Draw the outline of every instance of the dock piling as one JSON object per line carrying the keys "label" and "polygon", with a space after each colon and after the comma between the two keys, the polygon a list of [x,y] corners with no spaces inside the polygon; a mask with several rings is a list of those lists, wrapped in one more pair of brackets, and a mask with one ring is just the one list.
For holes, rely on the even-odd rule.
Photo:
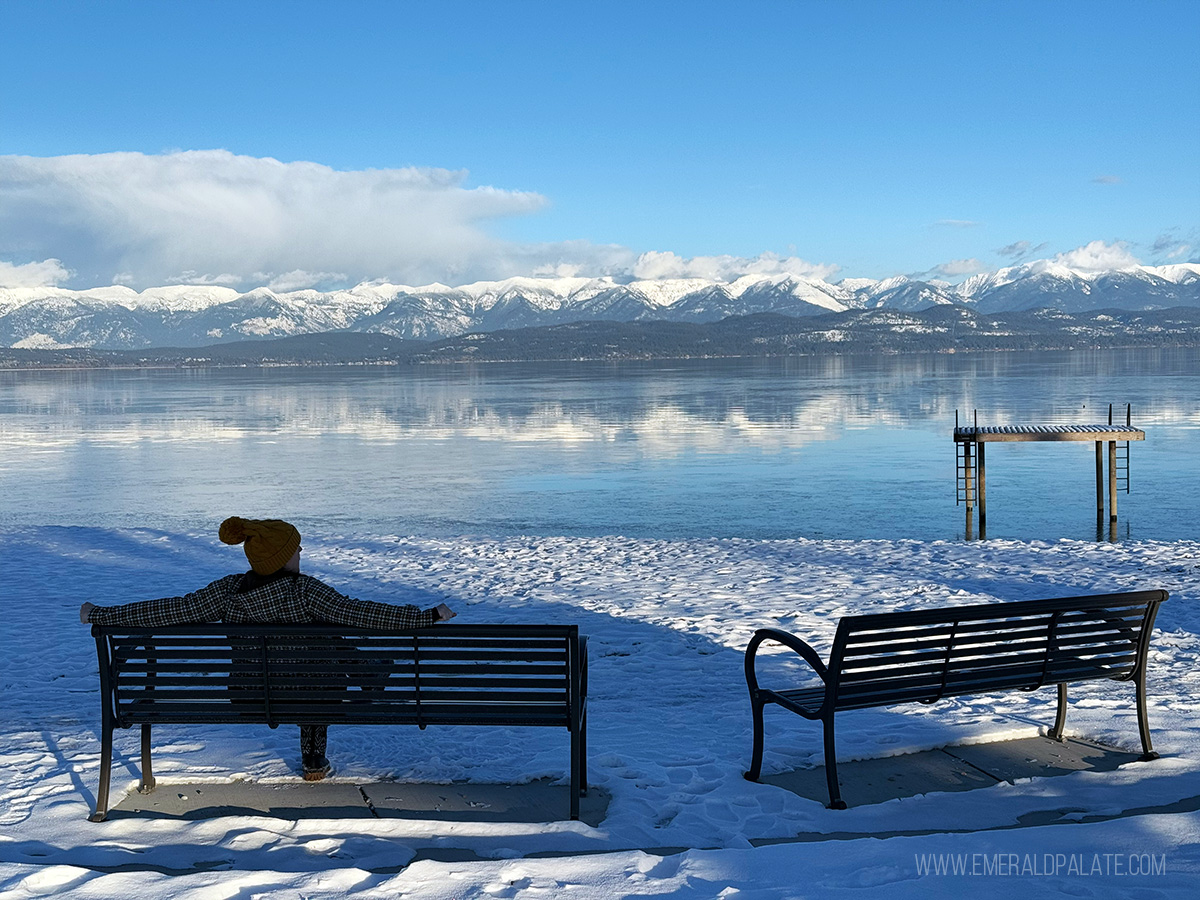
{"label": "dock piling", "polygon": [[1110,522],[1115,522],[1117,518],[1117,476],[1116,472],[1117,454],[1117,444],[1116,440],[1109,440],[1108,445],[1108,479],[1109,501],[1109,514]]}

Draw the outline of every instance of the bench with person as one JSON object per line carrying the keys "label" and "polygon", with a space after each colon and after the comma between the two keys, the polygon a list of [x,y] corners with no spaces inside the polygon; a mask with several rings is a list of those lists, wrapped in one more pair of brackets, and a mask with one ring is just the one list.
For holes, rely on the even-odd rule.
{"label": "bench with person", "polygon": [[115,728],[141,727],[141,792],[153,791],[155,784],[151,762],[151,727],[158,725],[242,724],[319,726],[344,725],[464,725],[561,727],[570,732],[570,817],[579,818],[579,797],[586,792],[586,640],[574,625],[445,625],[401,632],[356,629],[330,625],[234,625],[220,623],[150,627],[92,625],[98,653],[102,708],[102,748],[100,781],[93,821],[106,820]]}
{"label": "bench with person", "polygon": [[91,624],[97,647],[102,704],[101,773],[94,822],[107,817],[114,729],[141,725],[143,793],[155,787],[150,758],[151,728],[157,724],[299,724],[300,768],[304,781],[320,781],[333,770],[326,755],[329,724],[501,725],[563,726],[571,733],[571,818],[578,818],[579,797],[586,789],[586,640],[573,625],[441,625],[457,615],[443,602],[429,609],[352,598],[301,571],[301,532],[281,519],[249,519],[231,515],[219,524],[220,542],[242,546],[251,570],[227,575],[187,594],[102,607],[87,601],[80,606],[80,621]]}
{"label": "bench with person", "polygon": [[[745,672],[753,715],[753,750],[747,780],[757,781],[761,773],[764,737],[764,708],[772,703],[808,719],[822,721],[826,776],[831,808],[845,809],[837,777],[834,720],[838,712],[916,702],[931,704],[947,697],[1058,686],[1057,719],[1047,735],[1061,742],[1065,725],[1068,684],[1098,679],[1134,682],[1143,761],[1154,759],[1146,709],[1146,661],[1155,615],[1169,594],[1159,590],[923,609],[842,617],[826,664],[804,640],[777,628],[758,629],[745,652]],[[760,686],[757,671],[759,649],[765,643],[781,644],[798,654],[820,679],[820,684],[800,687],[785,685],[768,689]]]}

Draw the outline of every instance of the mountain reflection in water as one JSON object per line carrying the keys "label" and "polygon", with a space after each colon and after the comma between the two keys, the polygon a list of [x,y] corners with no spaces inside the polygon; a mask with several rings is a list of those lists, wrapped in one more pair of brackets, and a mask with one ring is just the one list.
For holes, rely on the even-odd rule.
{"label": "mountain reflection in water", "polygon": [[[1191,519],[1200,469],[1191,441],[1200,425],[1200,355],[1196,350],[1017,353],[597,364],[95,371],[0,373],[0,528],[49,523],[201,531],[230,513],[285,516],[323,529],[410,534],[622,534],[652,537],[795,537],[955,539],[965,536],[963,516],[954,503],[953,417],[979,411],[981,424],[1106,422],[1110,402],[1123,422],[1127,401],[1148,440],[1132,450],[1132,494],[1121,496],[1119,538],[1194,538]],[[1008,445],[989,454],[989,538],[1095,538],[1093,455],[1090,445]]]}

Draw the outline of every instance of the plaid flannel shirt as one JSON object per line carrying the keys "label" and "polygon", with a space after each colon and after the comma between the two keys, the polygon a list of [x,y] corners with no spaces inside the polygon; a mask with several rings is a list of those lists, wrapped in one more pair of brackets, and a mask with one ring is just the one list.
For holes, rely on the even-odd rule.
{"label": "plaid flannel shirt", "polygon": [[310,576],[281,577],[244,593],[236,592],[243,576],[236,574],[221,578],[198,590],[183,596],[142,601],[116,606],[93,608],[88,621],[96,624],[141,627],[208,622],[282,624],[329,623],[364,629],[406,630],[434,625],[438,618],[436,609],[423,610],[411,605],[399,606],[350,598]]}

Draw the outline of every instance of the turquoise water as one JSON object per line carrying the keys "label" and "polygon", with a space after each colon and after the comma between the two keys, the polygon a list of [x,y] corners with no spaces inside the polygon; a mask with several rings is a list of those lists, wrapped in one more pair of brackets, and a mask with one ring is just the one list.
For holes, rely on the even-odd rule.
{"label": "turquoise water", "polygon": [[[977,408],[980,424],[1107,422],[1108,404],[1132,404],[1134,425],[1147,431],[1147,441],[1132,446],[1131,493],[1120,495],[1118,528],[1102,537],[1161,539],[1195,538],[1200,476],[1200,353],[1166,350],[621,364],[504,365],[410,369],[386,367],[0,373],[0,528],[47,524],[206,530],[228,514],[285,517],[322,530],[423,534],[615,534],[667,538],[704,536],[951,539],[967,537],[965,510],[955,504],[954,426],[956,409],[966,421]],[[1094,452],[1091,443],[992,445],[988,455],[988,537],[1096,539]]]}

